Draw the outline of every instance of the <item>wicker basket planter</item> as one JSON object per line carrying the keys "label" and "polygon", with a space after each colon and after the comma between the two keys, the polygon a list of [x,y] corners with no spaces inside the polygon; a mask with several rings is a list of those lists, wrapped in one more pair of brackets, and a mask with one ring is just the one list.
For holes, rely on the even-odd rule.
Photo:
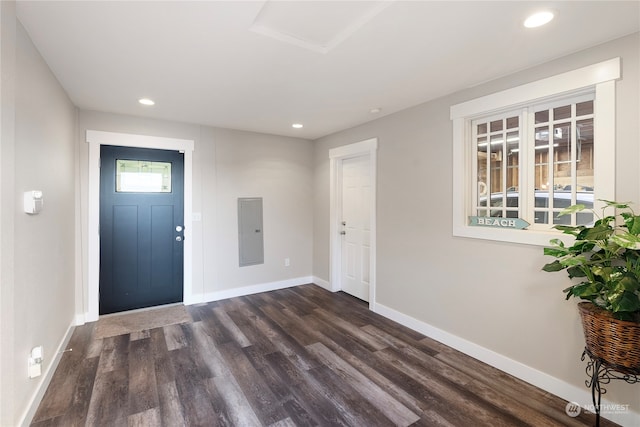
{"label": "wicker basket planter", "polygon": [[587,350],[594,356],[602,360],[620,372],[632,374],[640,374],[640,323],[615,319],[611,313],[596,306],[590,302],[580,302],[578,306],[581,317]]}

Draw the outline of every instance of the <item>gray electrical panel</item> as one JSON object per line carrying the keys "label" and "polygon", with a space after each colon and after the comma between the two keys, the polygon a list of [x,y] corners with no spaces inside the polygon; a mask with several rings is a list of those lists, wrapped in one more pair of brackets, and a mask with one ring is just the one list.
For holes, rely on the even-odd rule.
{"label": "gray electrical panel", "polygon": [[238,198],[238,205],[239,244],[239,267],[264,263],[263,220],[263,215],[262,198]]}

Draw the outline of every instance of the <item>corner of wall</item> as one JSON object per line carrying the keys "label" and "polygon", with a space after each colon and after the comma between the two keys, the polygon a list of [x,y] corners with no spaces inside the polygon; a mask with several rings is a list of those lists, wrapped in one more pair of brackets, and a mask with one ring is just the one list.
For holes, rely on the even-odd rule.
{"label": "corner of wall", "polygon": [[85,314],[86,308],[85,299],[85,272],[83,260],[83,245],[84,239],[82,215],[82,186],[81,173],[82,169],[81,165],[82,159],[80,147],[84,140],[83,136],[79,128],[79,117],[80,113],[79,109],[75,106],[75,122],[74,126],[76,130],[75,134],[76,138],[74,147],[75,181],[75,231],[74,229],[75,240],[75,324],[80,325],[85,323]]}
{"label": "corner of wall", "polygon": [[335,292],[335,290],[333,290],[329,281],[322,279],[316,276],[312,276],[312,282],[317,285],[331,292]]}

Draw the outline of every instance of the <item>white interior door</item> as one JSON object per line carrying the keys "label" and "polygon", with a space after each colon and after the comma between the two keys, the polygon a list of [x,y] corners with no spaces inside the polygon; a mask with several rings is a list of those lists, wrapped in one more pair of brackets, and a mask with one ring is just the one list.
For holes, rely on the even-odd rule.
{"label": "white interior door", "polygon": [[369,301],[371,244],[371,224],[370,211],[372,192],[371,178],[369,168],[370,160],[368,154],[356,157],[345,159],[341,162],[342,171],[341,235],[342,240],[341,245],[341,276],[342,290],[365,301]]}

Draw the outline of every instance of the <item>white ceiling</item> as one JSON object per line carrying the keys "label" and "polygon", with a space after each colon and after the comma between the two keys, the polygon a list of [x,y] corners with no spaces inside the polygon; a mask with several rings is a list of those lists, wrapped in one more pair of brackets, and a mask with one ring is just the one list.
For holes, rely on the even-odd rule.
{"label": "white ceiling", "polygon": [[[80,108],[314,139],[336,132],[459,90],[640,30],[640,1],[592,1],[441,1],[235,1],[18,1],[18,18],[74,103]],[[547,6],[556,11],[556,18],[547,26],[531,30],[521,26],[527,14]],[[147,96],[157,101],[154,107],[143,107],[136,100]],[[378,115],[368,112],[377,106],[383,109]],[[303,129],[290,128],[296,122],[305,124]]]}

